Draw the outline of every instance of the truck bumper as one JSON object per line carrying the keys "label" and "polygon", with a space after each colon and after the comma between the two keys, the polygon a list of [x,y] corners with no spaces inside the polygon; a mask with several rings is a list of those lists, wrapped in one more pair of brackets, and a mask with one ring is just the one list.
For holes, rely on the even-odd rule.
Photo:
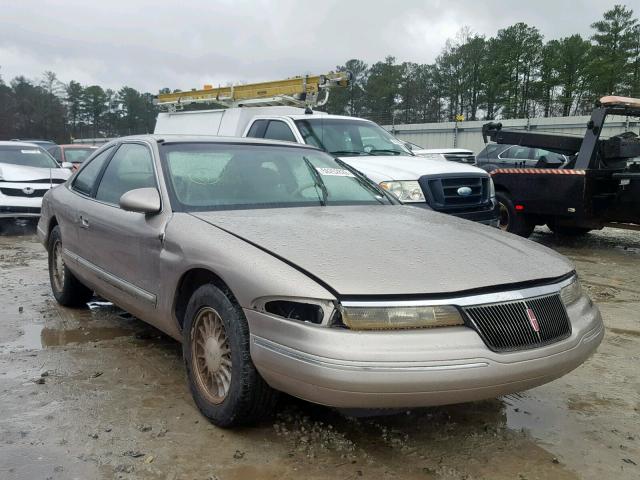
{"label": "truck bumper", "polygon": [[[500,211],[499,204],[493,199],[490,206],[477,209],[478,210],[466,210],[462,211],[450,210],[441,210],[433,209],[434,211],[455,216],[461,218],[472,221],[495,227],[499,227]],[[426,204],[407,204],[421,208],[427,208],[431,209],[431,207]]]}
{"label": "truck bumper", "polygon": [[508,353],[497,353],[489,350],[474,330],[466,327],[454,327],[423,330],[359,332],[322,327],[285,320],[251,310],[245,310],[251,333],[251,353],[254,363],[266,382],[276,389],[312,402],[340,408],[397,408],[430,406],[465,402],[491,398],[528,389],[551,381],[576,368],[592,354],[603,338],[604,330],[599,310],[584,297],[567,309],[572,325],[572,333],[569,338],[544,347]]}

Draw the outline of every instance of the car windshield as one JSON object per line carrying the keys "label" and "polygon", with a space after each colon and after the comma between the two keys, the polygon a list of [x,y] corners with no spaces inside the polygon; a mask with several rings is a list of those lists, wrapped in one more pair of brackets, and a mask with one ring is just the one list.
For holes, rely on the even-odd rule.
{"label": "car windshield", "polygon": [[65,161],[73,163],[83,163],[92,153],[97,150],[94,148],[67,148],[64,150],[65,156]]}
{"label": "car windshield", "polygon": [[336,156],[385,155],[412,155],[409,149],[401,142],[375,123],[363,120],[326,118],[320,117],[295,121],[303,138],[306,143],[320,148]]}
{"label": "car windshield", "polygon": [[305,148],[293,148],[265,145],[247,145],[201,142],[203,143],[188,143],[164,144],[160,147],[164,173],[170,190],[174,211],[199,211],[226,209],[270,208],[327,205],[356,205],[369,204],[388,205],[394,203],[388,196],[362,176],[343,163],[322,152]]}
{"label": "car windshield", "polygon": [[48,168],[57,168],[59,167],[53,157],[41,148],[36,146],[21,146],[0,146],[0,163],[11,164],[33,167]]}

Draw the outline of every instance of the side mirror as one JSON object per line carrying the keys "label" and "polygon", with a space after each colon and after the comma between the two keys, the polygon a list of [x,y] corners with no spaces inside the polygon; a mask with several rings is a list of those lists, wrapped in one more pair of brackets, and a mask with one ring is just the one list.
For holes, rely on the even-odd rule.
{"label": "side mirror", "polygon": [[159,193],[156,188],[141,188],[137,189],[131,190],[122,195],[119,202],[119,205],[122,210],[146,214],[154,214],[159,212],[161,208],[161,202]]}
{"label": "side mirror", "polygon": [[63,162],[62,161],[61,168],[69,169],[73,169],[73,163],[69,162]]}

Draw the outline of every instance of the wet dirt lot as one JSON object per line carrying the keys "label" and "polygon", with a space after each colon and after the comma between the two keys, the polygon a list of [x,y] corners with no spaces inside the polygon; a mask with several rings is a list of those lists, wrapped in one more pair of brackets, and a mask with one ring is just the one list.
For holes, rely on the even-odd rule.
{"label": "wet dirt lot", "polygon": [[10,225],[0,237],[0,479],[243,479],[396,478],[419,479],[640,479],[640,233],[607,229],[579,239],[560,239],[541,228],[531,238],[573,258],[585,286],[601,309],[608,332],[597,353],[573,373],[544,386],[506,398],[469,404],[415,410],[374,418],[354,418],[326,408],[284,397],[273,418],[256,427],[232,431],[215,428],[198,413],[188,391],[178,343],[109,305],[96,303],[88,310],[71,310],[57,306],[50,293],[45,250],[36,242],[33,224]]}

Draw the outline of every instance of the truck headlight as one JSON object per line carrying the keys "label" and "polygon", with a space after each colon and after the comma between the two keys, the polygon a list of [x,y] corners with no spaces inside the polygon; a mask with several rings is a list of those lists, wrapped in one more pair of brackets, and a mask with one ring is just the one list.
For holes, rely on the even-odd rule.
{"label": "truck headlight", "polygon": [[341,311],[343,324],[354,330],[379,330],[425,328],[465,325],[461,315],[456,307],[445,305],[440,306],[392,307],[343,307]]}
{"label": "truck headlight", "polygon": [[561,299],[565,306],[568,306],[576,302],[583,294],[581,285],[577,277],[575,277],[573,282],[566,286],[561,289],[560,294]]}
{"label": "truck headlight", "polygon": [[491,177],[489,179],[489,195],[490,199],[494,199],[496,195],[495,186],[493,181]]}
{"label": "truck headlight", "polygon": [[391,193],[403,202],[409,203],[426,202],[424,195],[418,181],[390,181],[388,182],[381,182],[379,186]]}

